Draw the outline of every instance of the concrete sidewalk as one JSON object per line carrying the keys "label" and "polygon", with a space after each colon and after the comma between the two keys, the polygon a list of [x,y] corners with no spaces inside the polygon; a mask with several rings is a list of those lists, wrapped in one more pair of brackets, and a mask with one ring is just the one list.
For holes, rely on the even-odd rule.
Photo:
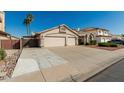
{"label": "concrete sidewalk", "polygon": [[108,66],[114,63],[120,59],[124,57],[124,49],[122,49],[114,51],[109,51],[91,48],[89,48],[82,46],[75,46],[73,47],[65,47],[47,48],[49,49],[43,48],[29,48],[23,49],[22,53],[18,61],[17,65],[15,69],[11,80],[5,80],[8,81],[44,81],[67,81],[82,81],[102,70]]}

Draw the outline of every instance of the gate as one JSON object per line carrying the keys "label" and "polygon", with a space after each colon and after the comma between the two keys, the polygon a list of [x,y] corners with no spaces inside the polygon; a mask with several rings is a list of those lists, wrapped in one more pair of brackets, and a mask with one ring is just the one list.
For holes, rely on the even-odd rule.
{"label": "gate", "polygon": [[34,47],[39,47],[39,39],[29,38],[31,39],[22,39],[22,43],[23,47],[27,48]]}

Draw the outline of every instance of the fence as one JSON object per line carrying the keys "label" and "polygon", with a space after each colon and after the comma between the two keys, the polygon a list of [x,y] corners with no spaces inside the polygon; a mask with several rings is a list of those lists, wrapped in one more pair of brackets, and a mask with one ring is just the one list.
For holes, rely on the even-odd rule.
{"label": "fence", "polygon": [[20,49],[20,40],[0,40],[0,48],[9,49]]}

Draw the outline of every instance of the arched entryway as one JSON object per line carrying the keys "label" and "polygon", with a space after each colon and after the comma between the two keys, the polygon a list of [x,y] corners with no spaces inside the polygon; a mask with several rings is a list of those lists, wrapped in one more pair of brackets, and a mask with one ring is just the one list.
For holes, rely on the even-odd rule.
{"label": "arched entryway", "polygon": [[89,38],[89,42],[90,41],[94,40],[94,34],[91,33],[89,36],[88,40]]}

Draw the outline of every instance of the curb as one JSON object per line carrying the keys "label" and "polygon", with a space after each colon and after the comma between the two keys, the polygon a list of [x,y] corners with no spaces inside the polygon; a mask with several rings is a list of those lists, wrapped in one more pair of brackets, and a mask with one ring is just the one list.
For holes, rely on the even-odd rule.
{"label": "curb", "polygon": [[86,82],[93,77],[99,74],[107,69],[113,65],[117,64],[119,62],[124,59],[124,57],[120,57],[116,60],[112,61],[112,62],[101,67],[97,69],[96,69],[93,71],[84,75],[85,74],[80,74],[79,78],[78,76],[76,80],[76,78],[74,79],[73,77],[74,82]]}
{"label": "curb", "polygon": [[118,58],[118,59],[111,62],[111,63],[104,66],[96,71],[92,72],[92,74],[90,74],[87,78],[83,79],[83,82],[86,82],[93,77],[99,74],[107,69],[112,66],[118,63],[122,60],[124,59],[124,57],[122,57]]}

